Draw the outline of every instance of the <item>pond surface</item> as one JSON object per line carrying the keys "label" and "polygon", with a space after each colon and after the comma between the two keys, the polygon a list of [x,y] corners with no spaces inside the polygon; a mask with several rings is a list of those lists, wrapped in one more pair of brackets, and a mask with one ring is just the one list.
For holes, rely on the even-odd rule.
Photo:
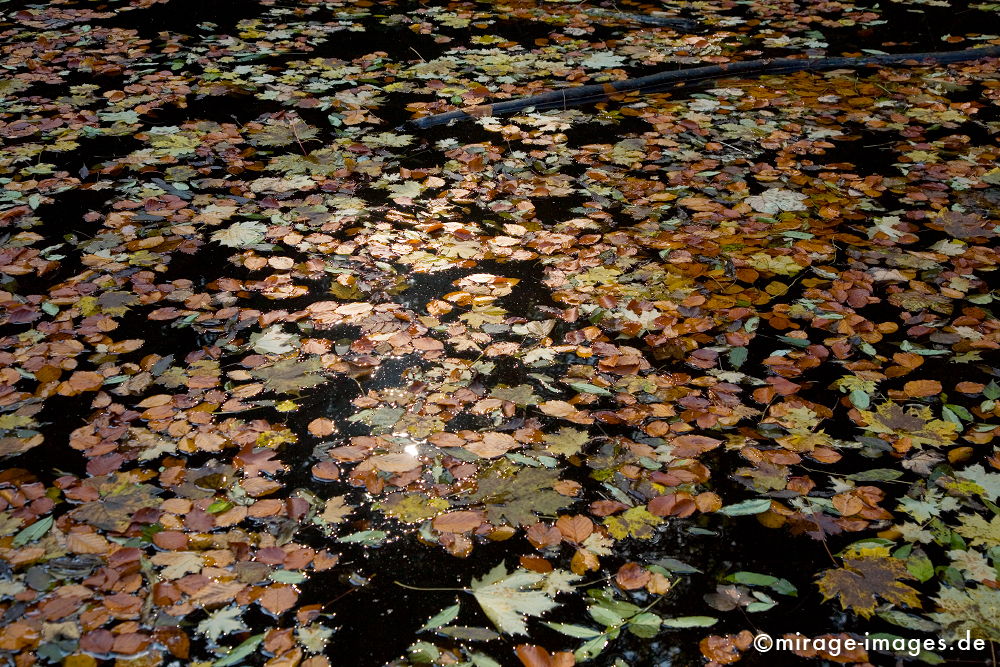
{"label": "pond surface", "polygon": [[[1000,230],[997,57],[944,66],[867,68],[695,81],[668,94],[630,94],[571,108],[494,118],[485,104],[571,86],[604,83],[681,68],[773,57],[815,57],[969,49],[1000,44],[997,4],[985,2],[589,2],[69,1],[21,6],[1,2],[0,297],[0,654],[9,664],[124,665],[535,665],[867,664],[991,664],[991,650],[759,653],[748,645],[754,634],[956,640],[967,635],[998,642],[998,365],[993,283]],[[415,131],[409,119],[470,108],[477,120]]]}

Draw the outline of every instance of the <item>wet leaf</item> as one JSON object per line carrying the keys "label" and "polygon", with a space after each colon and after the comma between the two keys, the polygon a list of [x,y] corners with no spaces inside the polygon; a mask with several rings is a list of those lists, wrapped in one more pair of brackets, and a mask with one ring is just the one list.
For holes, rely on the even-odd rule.
{"label": "wet leaf", "polygon": [[526,617],[538,617],[556,607],[557,603],[541,590],[530,590],[541,583],[545,576],[540,574],[519,569],[509,574],[501,562],[481,579],[473,579],[470,589],[486,615],[502,633],[527,635]]}
{"label": "wet leaf", "polygon": [[898,559],[875,555],[844,559],[844,567],[826,570],[818,581],[819,589],[827,599],[837,597],[843,609],[849,609],[867,618],[871,617],[880,599],[896,604],[903,604],[919,609],[921,605],[916,590],[900,580],[915,578],[907,570],[905,562]]}

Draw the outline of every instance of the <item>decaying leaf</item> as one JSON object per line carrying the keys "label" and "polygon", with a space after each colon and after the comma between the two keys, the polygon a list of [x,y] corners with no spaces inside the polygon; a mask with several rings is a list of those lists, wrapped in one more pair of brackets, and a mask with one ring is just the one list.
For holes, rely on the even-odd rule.
{"label": "decaying leaf", "polygon": [[867,618],[872,616],[880,599],[895,604],[904,604],[918,609],[921,605],[917,591],[900,580],[916,578],[907,570],[905,561],[880,554],[863,554],[856,557],[844,557],[844,567],[826,570],[818,580],[818,586],[826,599],[837,597],[843,609],[849,609]]}

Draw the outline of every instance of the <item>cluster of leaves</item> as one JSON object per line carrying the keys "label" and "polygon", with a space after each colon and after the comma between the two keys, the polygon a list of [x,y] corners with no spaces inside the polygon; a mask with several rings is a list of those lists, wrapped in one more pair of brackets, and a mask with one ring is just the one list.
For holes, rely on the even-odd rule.
{"label": "cluster of leaves", "polygon": [[[248,2],[234,15],[177,11],[179,1],[113,0],[99,6],[71,1],[1,10],[0,151],[0,457],[0,651],[16,663],[157,665],[174,659],[218,667],[248,662],[323,667],[336,652],[336,628],[365,590],[320,605],[313,584],[325,571],[348,573],[340,558],[399,541],[462,558],[499,543],[520,567],[498,564],[467,588],[493,626],[457,626],[460,603],[431,618],[398,663],[497,665],[477,642],[554,630],[552,643],[506,647],[527,665],[566,665],[670,634],[700,638],[700,653],[714,663],[733,663],[749,648],[745,614],[762,618],[808,588],[856,617],[858,634],[874,616],[909,631],[998,641],[1000,518],[999,328],[989,278],[1000,262],[997,63],[733,79],[685,97],[624,97],[592,109],[526,113],[424,137],[391,128],[406,118],[566,86],[623,79],[644,68],[826,50],[824,31],[873,30],[903,11],[840,0],[801,17],[771,3],[673,3],[699,25],[689,33],[601,3],[474,3]],[[797,581],[717,562],[700,571],[662,552],[669,536],[714,540],[726,526],[751,524],[824,544],[833,561]],[[705,591],[703,608],[681,607],[668,593],[681,585]],[[979,33],[949,41],[997,42]]]}

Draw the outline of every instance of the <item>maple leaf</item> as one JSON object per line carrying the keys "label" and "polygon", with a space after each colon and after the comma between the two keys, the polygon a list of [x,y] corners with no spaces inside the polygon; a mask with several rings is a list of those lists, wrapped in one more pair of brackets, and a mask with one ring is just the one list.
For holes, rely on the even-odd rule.
{"label": "maple leaf", "polygon": [[757,252],[747,258],[748,263],[753,267],[761,271],[766,271],[781,275],[786,275],[791,276],[801,271],[804,267],[796,262],[792,257],[785,255],[772,255],[762,252]]}
{"label": "maple leaf", "polygon": [[616,539],[623,539],[630,536],[642,539],[649,539],[654,535],[653,527],[662,523],[662,519],[652,514],[644,507],[634,507],[627,510],[620,515],[609,516],[604,519],[604,523],[610,535]]}
{"label": "maple leaf", "polygon": [[990,500],[996,500],[1000,494],[1000,474],[996,473],[988,473],[982,465],[977,464],[968,467],[957,474],[957,477],[970,481],[979,487],[976,491],[978,494]]}
{"label": "maple leaf", "polygon": [[943,224],[943,230],[955,238],[964,239],[984,238],[989,239],[1000,235],[1000,228],[994,223],[975,214],[965,214],[948,210],[940,213],[938,217],[938,222]]}
{"label": "maple leaf", "polygon": [[527,635],[526,616],[538,617],[556,607],[557,603],[544,590],[528,590],[543,582],[545,575],[520,569],[508,574],[502,562],[481,579],[472,579],[470,590],[485,613],[500,632],[513,635],[518,634]]}
{"label": "maple leaf", "polygon": [[297,142],[303,142],[315,138],[318,133],[318,129],[297,119],[282,122],[271,119],[259,130],[250,132],[250,144],[264,146],[282,146]]}
{"label": "maple leaf", "polygon": [[546,453],[567,456],[572,456],[578,454],[589,439],[589,435],[585,432],[571,427],[562,427],[555,433],[546,433],[542,435]]}
{"label": "maple leaf", "polygon": [[952,559],[952,566],[961,571],[966,578],[981,582],[995,580],[998,575],[995,569],[979,551],[969,550],[950,550],[947,555]]}
{"label": "maple leaf", "polygon": [[412,180],[408,180],[401,183],[388,185],[387,189],[390,193],[391,198],[395,199],[400,198],[407,198],[412,199],[419,196],[423,189],[420,183]]}
{"label": "maple leaf", "polygon": [[977,514],[962,516],[960,525],[953,529],[967,539],[972,546],[985,546],[989,548],[1000,546],[1000,516],[993,516],[989,522]]}
{"label": "maple leaf", "polygon": [[996,641],[1000,641],[1000,591],[983,586],[961,590],[950,587],[943,587],[939,595],[934,600],[940,611],[927,615],[941,625],[941,637],[947,641],[955,642],[966,637],[967,633],[973,637]]}
{"label": "maple leaf", "polygon": [[534,388],[529,384],[522,384],[512,387],[498,387],[491,390],[490,396],[492,397],[511,402],[519,406],[537,405],[540,399],[534,392]]}
{"label": "maple leaf", "polygon": [[825,599],[838,598],[843,609],[849,609],[869,619],[873,614],[879,598],[894,604],[904,604],[919,608],[920,604],[917,591],[909,585],[902,583],[900,579],[916,579],[907,569],[905,561],[880,554],[869,554],[865,553],[855,557],[844,557],[844,567],[825,570],[818,580],[818,586]]}
{"label": "maple leaf", "polygon": [[542,468],[527,468],[509,477],[491,476],[480,479],[477,490],[471,497],[471,501],[484,503],[490,522],[498,525],[507,521],[516,526],[526,526],[537,522],[536,514],[551,515],[572,503],[572,499],[562,495],[552,489],[555,483],[559,481],[559,471]]}
{"label": "maple leaf", "polygon": [[892,435],[896,437],[908,437],[913,445],[918,447],[923,445],[942,446],[949,444],[955,439],[957,428],[953,422],[932,419],[930,408],[925,406],[913,407],[906,410],[896,403],[888,401],[877,406],[875,412],[861,411],[863,419],[868,423],[867,430],[877,433]]}
{"label": "maple leaf", "polygon": [[196,631],[216,643],[222,636],[246,630],[247,626],[242,619],[243,608],[236,606],[232,606],[219,609],[213,612],[196,626]]}
{"label": "maple leaf", "polygon": [[277,326],[271,326],[262,333],[251,335],[250,342],[252,348],[257,352],[261,354],[284,354],[292,351],[298,347],[298,337],[293,335],[282,332],[281,328]]}
{"label": "maple leaf", "polygon": [[774,214],[784,211],[804,211],[808,208],[803,202],[807,199],[807,195],[794,191],[776,188],[770,188],[759,195],[747,197],[745,201],[756,211],[768,214]]}
{"label": "maple leaf", "polygon": [[334,633],[334,629],[326,627],[319,623],[315,623],[311,625],[297,628],[296,632],[296,636],[300,643],[307,652],[312,653],[321,653]]}
{"label": "maple leaf", "polygon": [[899,507],[920,522],[925,522],[934,516],[938,516],[943,512],[952,511],[959,508],[958,500],[954,497],[942,495],[933,490],[924,489],[923,499],[908,497],[899,498]]}
{"label": "maple leaf", "polygon": [[254,221],[236,222],[227,228],[216,231],[212,235],[212,240],[228,247],[244,247],[261,243],[264,239],[264,235],[268,227],[262,223]]}
{"label": "maple leaf", "polygon": [[298,175],[325,176],[331,175],[343,166],[343,156],[337,149],[319,149],[307,155],[286,154],[277,156],[271,160],[269,167],[283,172],[287,175]]}
{"label": "maple leaf", "polygon": [[132,515],[140,509],[157,506],[160,502],[155,495],[161,491],[153,486],[145,484],[118,485],[105,492],[99,500],[85,503],[71,512],[75,520],[82,521],[102,529],[122,532],[132,523]]}
{"label": "maple leaf", "polygon": [[447,500],[440,498],[431,498],[421,494],[397,494],[390,494],[386,500],[377,506],[386,514],[406,523],[417,523],[436,516],[450,507]]}
{"label": "maple leaf", "polygon": [[323,511],[317,516],[324,521],[335,524],[341,522],[356,508],[346,503],[345,496],[335,496],[326,500]]}
{"label": "maple leaf", "polygon": [[176,552],[162,552],[151,557],[150,561],[155,565],[164,567],[160,574],[164,579],[176,579],[190,573],[200,572],[205,564],[202,555],[195,552],[184,551]]}
{"label": "maple leaf", "polygon": [[256,477],[264,473],[272,475],[286,469],[280,460],[272,460],[276,453],[273,449],[265,448],[257,448],[252,450],[248,444],[234,458],[234,463],[237,468],[242,470],[247,477]]}
{"label": "maple leaf", "polygon": [[322,363],[319,357],[311,357],[304,361],[298,361],[294,359],[283,359],[269,366],[261,367],[251,370],[251,375],[258,379],[263,380],[267,389],[280,393],[297,392],[302,389],[314,387],[327,382],[328,378],[318,373],[322,368]]}

